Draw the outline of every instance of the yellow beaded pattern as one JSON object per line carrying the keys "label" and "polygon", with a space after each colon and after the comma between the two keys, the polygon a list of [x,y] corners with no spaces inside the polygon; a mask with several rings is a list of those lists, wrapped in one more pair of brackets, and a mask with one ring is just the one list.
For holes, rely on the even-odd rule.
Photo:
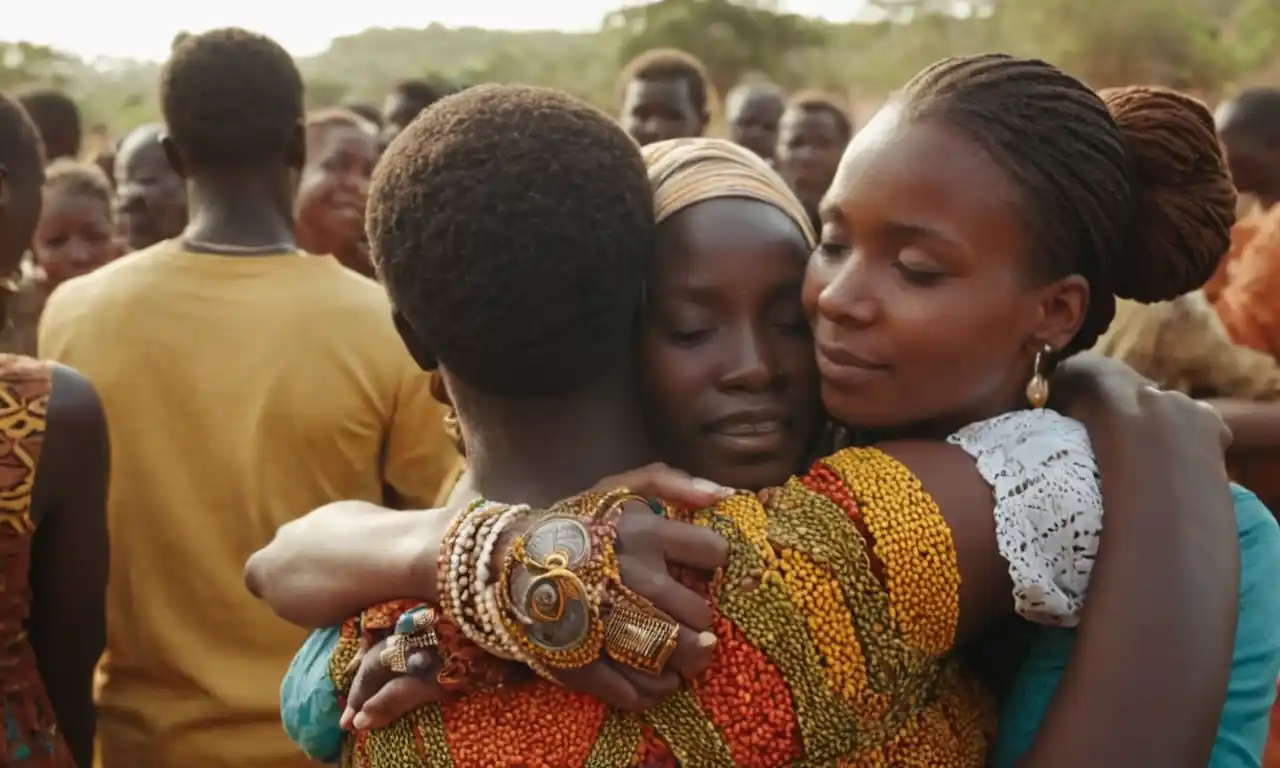
{"label": "yellow beaded pattern", "polygon": [[[537,681],[418,710],[393,728],[350,737],[343,764],[354,768],[540,766],[551,768],[627,768],[656,765],[691,768],[803,766],[978,768],[984,765],[992,720],[985,696],[948,657],[958,621],[959,576],[951,536],[934,502],[905,467],[875,449],[848,448],[818,463],[809,473],[768,494],[764,504],[752,494],[737,494],[711,509],[680,516],[718,531],[730,544],[729,564],[705,589],[716,611],[718,644],[712,666],[699,680],[641,716],[606,711],[598,702]],[[330,667],[340,691],[350,682],[339,674],[350,655],[340,647]],[[496,706],[523,714],[493,719]],[[749,717],[758,727],[731,728]],[[406,747],[405,733],[411,734],[415,747]]]}

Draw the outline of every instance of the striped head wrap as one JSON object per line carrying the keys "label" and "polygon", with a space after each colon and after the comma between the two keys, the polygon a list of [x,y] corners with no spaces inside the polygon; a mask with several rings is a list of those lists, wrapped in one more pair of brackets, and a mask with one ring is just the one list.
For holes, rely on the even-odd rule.
{"label": "striped head wrap", "polygon": [[814,247],[816,239],[812,224],[803,206],[781,177],[753,152],[726,140],[710,138],[680,138],[647,145],[642,150],[654,192],[656,217],[659,224],[678,212],[704,201],[722,198],[743,198],[756,200],[776,207],[793,220],[803,233],[809,247]]}

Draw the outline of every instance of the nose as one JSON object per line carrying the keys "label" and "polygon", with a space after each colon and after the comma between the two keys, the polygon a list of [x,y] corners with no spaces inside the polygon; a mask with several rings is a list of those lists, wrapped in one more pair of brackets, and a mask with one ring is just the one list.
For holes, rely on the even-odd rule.
{"label": "nose", "polygon": [[749,392],[764,392],[774,384],[778,373],[756,328],[742,326],[734,335],[721,380],[722,387],[727,390],[737,390]]}
{"label": "nose", "polygon": [[826,283],[819,292],[817,304],[819,318],[838,325],[864,327],[875,323],[880,313],[880,305],[875,296],[873,277],[870,273],[868,261],[859,257],[856,251],[837,263],[830,263],[818,269],[826,269]]}
{"label": "nose", "polygon": [[93,260],[93,253],[91,247],[86,243],[77,239],[69,242],[66,247],[66,255],[69,263],[78,268],[82,268],[90,266]]}

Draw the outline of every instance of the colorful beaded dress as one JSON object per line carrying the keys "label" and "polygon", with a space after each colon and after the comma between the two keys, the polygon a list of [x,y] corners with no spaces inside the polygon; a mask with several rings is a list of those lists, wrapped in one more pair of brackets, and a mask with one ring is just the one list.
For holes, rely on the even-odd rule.
{"label": "colorful beaded dress", "polygon": [[[447,703],[417,710],[386,728],[344,739],[342,765],[359,768],[528,766],[532,768],[614,768],[679,765],[685,768],[805,766],[894,766],[932,768],[984,766],[993,723],[986,698],[949,657],[958,623],[959,574],[951,534],[935,504],[907,468],[876,449],[848,448],[817,463],[806,476],[759,496],[742,494],[685,518],[713,528],[731,542],[730,564],[709,583],[686,582],[705,591],[716,610],[717,646],[712,667],[698,680],[643,716],[613,711],[594,699],[539,680],[473,692]],[[350,663],[362,645],[359,619],[346,623],[329,669],[340,694],[351,682]]]}
{"label": "colorful beaded dress", "polygon": [[0,355],[0,690],[5,728],[0,747],[0,765],[22,768],[74,768],[74,762],[56,727],[54,714],[38,672],[34,651],[28,640],[25,625],[30,608],[31,592],[28,581],[32,541],[36,526],[31,514],[31,502],[46,424],[46,409],[51,389],[51,365],[18,355]]}

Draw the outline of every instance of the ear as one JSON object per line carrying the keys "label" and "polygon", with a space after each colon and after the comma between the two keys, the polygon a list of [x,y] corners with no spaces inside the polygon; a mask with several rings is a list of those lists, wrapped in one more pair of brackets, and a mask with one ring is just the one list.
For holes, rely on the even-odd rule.
{"label": "ear", "polygon": [[710,122],[710,113],[704,108],[699,116],[699,136],[705,136]]}
{"label": "ear", "polygon": [[161,146],[170,165],[176,174],[184,180],[188,178],[188,170],[179,150],[171,138],[166,134],[161,137]]}
{"label": "ear", "polygon": [[289,167],[300,170],[304,167],[306,160],[306,130],[304,122],[300,122],[295,126],[286,155],[286,159]]}
{"label": "ear", "polygon": [[1083,323],[1090,302],[1090,286],[1082,275],[1070,275],[1047,285],[1037,291],[1038,315],[1032,331],[1032,344],[1038,348],[1047,345],[1056,351],[1065,348],[1078,332]]}
{"label": "ear", "polygon": [[399,310],[393,308],[392,316],[395,327],[406,347],[417,364],[425,371],[435,371],[439,366],[434,352],[419,336]]}

